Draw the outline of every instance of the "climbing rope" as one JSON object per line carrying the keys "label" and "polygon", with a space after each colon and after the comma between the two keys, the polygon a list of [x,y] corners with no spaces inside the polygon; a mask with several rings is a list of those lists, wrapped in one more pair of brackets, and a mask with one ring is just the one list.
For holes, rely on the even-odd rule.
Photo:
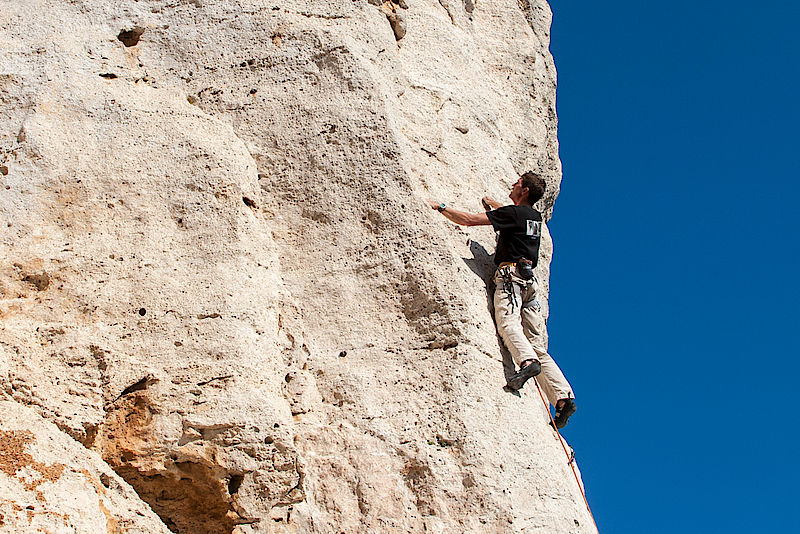
{"label": "climbing rope", "polygon": [[596,531],[599,531],[587,500],[583,485],[581,483],[576,471],[574,463],[574,451],[572,455],[568,452],[563,439],[559,432],[544,396],[536,378],[533,378],[546,411],[549,417],[553,428],[556,432],[569,464],[571,468],[575,479],[584,501],[585,505]]}

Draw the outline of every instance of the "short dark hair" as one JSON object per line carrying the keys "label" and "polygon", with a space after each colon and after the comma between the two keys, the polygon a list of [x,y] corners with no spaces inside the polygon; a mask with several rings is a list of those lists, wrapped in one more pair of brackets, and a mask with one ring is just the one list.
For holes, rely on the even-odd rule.
{"label": "short dark hair", "polygon": [[543,197],[546,190],[546,181],[539,175],[530,171],[521,175],[522,184],[520,185],[524,188],[528,188],[528,202],[532,205]]}

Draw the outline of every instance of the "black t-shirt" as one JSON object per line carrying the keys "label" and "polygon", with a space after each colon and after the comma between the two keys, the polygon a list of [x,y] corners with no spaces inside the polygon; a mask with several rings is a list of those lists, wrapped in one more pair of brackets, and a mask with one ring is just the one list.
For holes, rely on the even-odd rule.
{"label": "black t-shirt", "polygon": [[523,206],[509,205],[490,211],[487,215],[495,231],[499,232],[499,238],[497,243],[494,262],[498,265],[505,262],[515,262],[524,257],[533,262],[534,268],[537,264],[542,228],[542,216],[538,211],[529,206]]}

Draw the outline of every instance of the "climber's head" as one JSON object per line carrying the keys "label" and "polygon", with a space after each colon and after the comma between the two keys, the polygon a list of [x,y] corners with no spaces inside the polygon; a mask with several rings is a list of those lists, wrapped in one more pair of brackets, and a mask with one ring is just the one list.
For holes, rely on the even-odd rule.
{"label": "climber's head", "polygon": [[515,205],[526,204],[532,205],[543,197],[546,188],[546,184],[543,178],[537,174],[532,172],[525,172],[513,186],[509,196]]}

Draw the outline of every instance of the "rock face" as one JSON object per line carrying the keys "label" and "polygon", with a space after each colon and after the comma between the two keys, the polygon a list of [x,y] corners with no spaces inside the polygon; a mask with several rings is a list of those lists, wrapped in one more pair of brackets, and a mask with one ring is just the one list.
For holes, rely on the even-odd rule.
{"label": "rock face", "polygon": [[[548,191],[539,206],[549,218],[560,181],[555,109],[555,69],[548,51],[550,7],[538,0],[149,0],[0,0],[0,396],[0,437],[17,455],[0,454],[0,528],[11,531],[236,533],[297,532],[594,532],[577,483],[534,387],[514,396],[503,391],[505,364],[489,308],[494,236],[490,228],[459,229],[423,204],[427,196],[475,213],[484,194],[502,199],[519,173],[534,169],[548,178]],[[546,287],[552,244],[546,235],[538,275]]]}
{"label": "rock face", "polygon": [[4,532],[103,532],[158,533],[169,534],[169,530],[152,510],[142,502],[132,488],[113,471],[100,457],[63,433],[53,424],[45,421],[33,410],[14,402],[0,401],[0,494],[4,497],[0,503],[0,530]]}

